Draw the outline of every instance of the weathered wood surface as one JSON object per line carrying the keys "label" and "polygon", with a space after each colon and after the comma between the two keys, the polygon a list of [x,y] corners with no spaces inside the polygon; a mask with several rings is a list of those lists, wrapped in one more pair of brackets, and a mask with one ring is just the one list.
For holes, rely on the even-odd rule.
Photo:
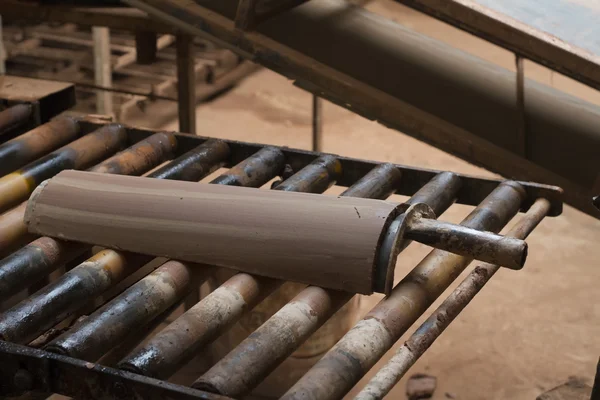
{"label": "weathered wood surface", "polygon": [[395,215],[397,204],[385,201],[276,191],[112,175],[66,170],[45,183],[30,199],[25,219],[30,232],[135,252],[226,267],[283,280],[294,281],[335,289],[367,294],[373,291],[373,271],[380,238]]}

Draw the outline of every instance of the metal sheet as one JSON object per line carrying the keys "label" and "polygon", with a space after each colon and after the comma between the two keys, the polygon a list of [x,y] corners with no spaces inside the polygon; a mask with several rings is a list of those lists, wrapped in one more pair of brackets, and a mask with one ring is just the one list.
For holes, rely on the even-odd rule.
{"label": "metal sheet", "polygon": [[600,43],[597,39],[600,31],[597,21],[600,16],[600,5],[592,0],[505,0],[501,1],[487,0],[395,0],[401,3],[424,12],[432,16],[564,74],[595,88],[600,88]]}

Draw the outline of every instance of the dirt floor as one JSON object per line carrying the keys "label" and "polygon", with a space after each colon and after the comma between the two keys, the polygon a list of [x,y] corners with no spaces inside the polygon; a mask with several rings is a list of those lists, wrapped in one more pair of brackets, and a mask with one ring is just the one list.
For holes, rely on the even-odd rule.
{"label": "dirt floor", "polygon": [[[566,206],[563,216],[546,219],[528,240],[530,248],[527,266],[520,272],[501,270],[415,366],[411,373],[424,372],[438,377],[438,389],[433,399],[533,399],[542,392],[564,382],[571,376],[580,376],[591,385],[600,350],[600,291],[597,286],[600,279],[600,222]],[[199,135],[275,144],[308,149],[310,145],[311,96],[277,74],[262,69],[225,96],[198,108],[197,126]],[[485,176],[494,175],[404,135],[362,118],[327,102],[324,108],[324,130],[323,151],[379,161],[387,161]],[[366,5],[370,10],[383,14],[407,26],[513,70],[515,57],[508,52],[391,2],[379,0]],[[532,63],[526,65],[527,76],[600,104],[600,94]],[[400,278],[429,251],[423,246],[414,244],[400,256],[395,277]],[[469,211],[469,207],[453,206],[442,218],[457,222]],[[363,314],[380,300],[380,295],[362,299],[361,309]],[[404,399],[405,380],[394,389],[390,398]],[[390,357],[392,350],[355,389],[353,393]],[[178,125],[174,122],[162,127],[176,130]]]}

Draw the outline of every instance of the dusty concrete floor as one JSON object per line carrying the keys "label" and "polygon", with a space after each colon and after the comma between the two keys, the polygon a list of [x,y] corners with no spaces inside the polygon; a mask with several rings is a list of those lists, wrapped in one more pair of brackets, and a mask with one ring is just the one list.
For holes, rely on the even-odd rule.
{"label": "dusty concrete floor", "polygon": [[[591,383],[600,351],[600,291],[597,286],[600,279],[600,222],[567,206],[562,216],[545,220],[529,239],[530,255],[525,269],[518,272],[501,270],[415,366],[411,372],[425,372],[438,377],[438,389],[434,399],[533,399],[540,393],[566,381],[570,375],[581,376]],[[306,148],[310,148],[310,95],[275,73],[263,70],[248,79],[227,95],[197,109],[197,132],[202,135]],[[494,175],[413,139],[327,103],[324,108],[324,151],[349,156],[455,171],[484,176]],[[378,0],[370,3],[367,7],[421,32],[514,70],[514,57],[510,53],[388,1]],[[600,104],[600,94],[532,63],[526,65],[527,76]],[[396,277],[400,278],[428,252],[424,246],[412,244],[398,261]],[[468,207],[454,206],[442,218],[457,222],[469,211]],[[362,300],[363,314],[377,303],[381,297],[373,296]],[[404,398],[404,380],[393,391],[390,398]],[[162,127],[176,130],[178,125],[174,122]],[[368,376],[381,367],[381,361]]]}

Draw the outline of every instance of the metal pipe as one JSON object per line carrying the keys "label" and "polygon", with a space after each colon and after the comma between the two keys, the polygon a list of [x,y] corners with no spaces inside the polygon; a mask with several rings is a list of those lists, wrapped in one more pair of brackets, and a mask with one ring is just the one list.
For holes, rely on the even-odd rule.
{"label": "metal pipe", "polygon": [[[92,168],[91,171],[105,173],[129,175],[140,175],[159,163],[171,157],[172,153],[176,148],[177,142],[174,134],[162,133],[158,133],[146,139],[141,141]],[[27,228],[23,220],[24,215],[27,203],[23,203],[0,216],[0,251],[5,250],[20,240],[25,238],[27,234]]]}
{"label": "metal pipe", "polygon": [[[192,385],[196,388],[232,397],[241,397],[254,388],[334,314],[340,308],[353,297],[352,293],[333,291],[313,286],[309,286],[298,294],[295,298],[276,313],[239,345],[223,358]],[[444,175],[434,179],[414,195],[418,198],[436,204],[438,208],[445,209],[451,205],[460,187],[460,180],[454,175]],[[379,173],[383,171],[394,171],[388,168],[377,167],[345,192],[345,197],[349,193],[354,196],[367,197],[371,194],[380,195],[378,187],[390,184],[384,180],[377,181],[377,175],[381,179],[386,179],[388,175]],[[440,192],[451,192],[443,197],[448,200],[445,205],[436,201]],[[397,180],[391,184],[396,186],[400,178],[400,174],[394,175]]]}
{"label": "metal pipe", "polygon": [[274,190],[287,191],[295,191],[313,193],[321,193],[337,182],[342,173],[342,166],[335,156],[331,155],[323,155],[312,162],[292,176],[273,188]]}
{"label": "metal pipe", "polygon": [[86,168],[113,153],[123,146],[127,139],[126,131],[121,125],[111,124],[103,127],[29,164],[23,168],[0,178],[0,212],[26,199],[41,182],[66,169],[79,169]]}
{"label": "metal pipe", "polygon": [[[354,399],[358,400],[378,400],[383,398],[399,381],[405,374],[470,302],[499,269],[501,265],[485,263],[476,267],[449,296],[396,352],[394,356],[385,364],[360,392]],[[509,231],[506,236],[525,239],[550,211],[550,203],[544,198],[537,200],[527,213],[521,219],[516,226]]]}
{"label": "metal pipe", "polygon": [[230,158],[230,150],[228,145],[223,141],[216,139],[210,139],[199,146],[187,152],[165,166],[160,168],[148,176],[160,179],[167,179],[187,181],[198,181],[222,166],[226,160]]}
{"label": "metal pipe", "polygon": [[[108,27],[93,26],[92,29],[94,66],[94,83],[100,86],[112,87],[112,68],[110,42],[110,31]],[[113,115],[113,102],[112,93],[108,92],[98,92],[96,95],[96,110],[98,114],[105,115]]]}
{"label": "metal pipe", "polygon": [[[473,259],[435,249],[426,257],[393,289],[392,293],[371,310],[364,319],[359,322],[281,398],[288,400],[302,398],[323,399],[341,399],[397,340],[466,267]],[[522,202],[526,197],[525,191],[519,184],[512,182],[503,182],[461,223],[466,227],[497,232],[517,213]]]}
{"label": "metal pipe", "polygon": [[168,261],[153,272],[126,290],[120,295],[96,311],[77,326],[66,332],[54,340],[47,346],[47,350],[72,357],[94,362],[133,332],[140,329],[152,321],[170,307],[178,302],[193,288],[198,286],[214,271],[212,267],[202,268],[196,265],[186,264],[176,261]]}
{"label": "metal pipe", "polygon": [[527,244],[523,240],[499,235],[427,218],[416,218],[409,222],[405,232],[404,237],[433,247],[457,254],[471,257],[478,260],[500,265],[515,270],[521,269],[525,262],[527,254]]}
{"label": "metal pipe", "polygon": [[[250,310],[282,284],[282,282],[262,277],[256,277],[243,273],[238,273],[181,316],[174,322],[155,336],[144,346],[127,357],[118,364],[120,368],[145,375],[160,378],[167,378],[192,358],[201,349],[240,319],[244,313]],[[341,168],[338,160],[332,156],[325,155],[317,159],[277,186],[276,190],[297,191],[301,189],[308,192],[323,191],[335,182],[341,175]],[[235,180],[227,178],[227,183]],[[237,168],[238,172],[247,169]]]}
{"label": "metal pipe", "polygon": [[[153,258],[145,256],[141,257],[141,261],[134,257],[133,262],[127,262],[133,257],[125,253],[109,250],[103,250],[105,256],[100,258],[96,255],[86,262],[77,267],[50,285],[0,316],[0,337],[4,335],[11,340],[27,340],[43,331],[64,318],[70,313],[82,306],[90,296],[88,292],[92,290],[96,296],[117,282],[123,277],[128,275],[142,265]],[[106,280],[102,274],[95,273],[96,269],[105,269],[110,270],[117,259],[121,263],[117,263],[119,270],[119,279]],[[92,271],[87,280],[80,283],[74,284],[72,280],[78,278],[81,273],[86,273],[91,267]],[[27,318],[18,318],[18,316],[27,316]],[[62,301],[69,298],[69,302]]]}
{"label": "metal pipe", "polygon": [[[104,250],[67,273],[57,280],[4,313],[0,315],[0,339],[15,342],[26,343],[76,310],[85,305],[85,301],[98,295],[154,258],[151,257],[131,254],[113,250]],[[261,186],[278,173],[283,167],[283,154],[278,150],[274,151],[263,149],[242,162],[227,173],[230,178],[229,182],[243,182],[251,186]],[[239,171],[240,176],[231,172],[232,170]]]}
{"label": "metal pipe", "polygon": [[60,266],[74,259],[78,256],[84,253],[89,246],[77,243],[60,241],[46,237],[41,237],[0,261],[0,302],[4,301],[15,294],[43,278]]}
{"label": "metal pipe", "polygon": [[0,146],[0,177],[7,174],[25,165],[29,162],[75,139],[79,133],[80,129],[77,119],[63,117],[49,122],[33,129],[1,145]]}
{"label": "metal pipe", "polygon": [[166,160],[170,159],[177,148],[177,140],[175,135],[171,133],[160,132],[138,142],[127,149],[104,161],[98,165],[89,170],[93,172],[124,175],[141,175],[151,168]]}
{"label": "metal pipe", "polygon": [[23,220],[27,203],[23,202],[18,206],[0,215],[0,252],[3,252],[17,244],[28,236],[27,227]]}
{"label": "metal pipe", "polygon": [[16,343],[27,343],[71,314],[90,300],[101,294],[107,289],[152,259],[148,256],[121,253],[116,251],[106,249],[99,252],[88,260],[65,274],[55,281],[0,315],[0,339]]}
{"label": "metal pipe", "polygon": [[213,180],[211,184],[218,184],[235,186],[256,187],[261,186],[274,177],[273,172],[278,173],[282,170],[285,159],[283,152],[279,149],[271,147],[265,147],[260,150],[250,157],[235,166],[228,171]]}
{"label": "metal pipe", "polygon": [[341,195],[352,197],[366,197],[374,199],[385,199],[396,192],[397,187],[402,175],[401,171],[392,164],[387,163],[379,165],[371,170],[364,176],[344,191]]}
{"label": "metal pipe", "polygon": [[6,109],[0,112],[0,137],[18,128],[27,123],[30,119],[32,114],[33,108],[31,104],[17,104]]}
{"label": "metal pipe", "polygon": [[193,38],[192,36],[180,33],[176,37],[176,42],[177,84],[178,108],[179,120],[179,131],[192,134],[196,134],[196,96],[195,89],[196,85],[195,72],[195,64]]}
{"label": "metal pipe", "polygon": [[318,95],[314,94],[312,96],[312,151],[322,151],[322,142],[323,120],[322,114],[323,112],[323,108],[322,99]]}
{"label": "metal pipe", "polygon": [[279,286],[280,282],[268,278],[256,277],[242,273],[235,275],[152,338],[141,348],[129,355],[118,364],[119,368],[140,374],[161,379],[166,379],[194,357],[203,347],[211,342],[236,322],[247,311],[255,306]]}
{"label": "metal pipe", "polygon": [[[87,245],[80,245],[74,246],[62,241],[47,237],[43,237],[33,242],[0,261],[0,282],[7,282],[6,286],[0,285],[0,299],[4,299],[27,287],[30,283],[39,280],[66,262],[70,261],[91,247]],[[194,178],[198,180],[207,175],[224,162],[229,156],[229,148],[227,144],[221,141],[210,140],[190,151],[151,174],[149,176],[160,179],[181,179],[188,180]],[[142,169],[139,164],[133,163],[138,166],[132,168],[137,170]],[[128,167],[119,167],[123,170],[132,170]],[[129,158],[127,150],[123,153]],[[154,157],[159,153],[152,153]]]}

